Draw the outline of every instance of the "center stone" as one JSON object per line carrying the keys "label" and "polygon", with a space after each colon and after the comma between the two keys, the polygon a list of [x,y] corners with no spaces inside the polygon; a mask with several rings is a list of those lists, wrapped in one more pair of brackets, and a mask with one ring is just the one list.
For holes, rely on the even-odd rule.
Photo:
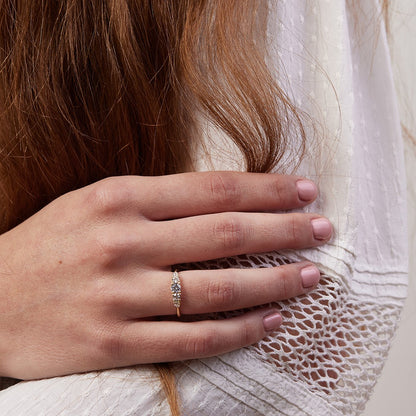
{"label": "center stone", "polygon": [[174,292],[180,292],[181,290],[181,288],[180,284],[176,283],[175,283],[171,285],[171,290]]}

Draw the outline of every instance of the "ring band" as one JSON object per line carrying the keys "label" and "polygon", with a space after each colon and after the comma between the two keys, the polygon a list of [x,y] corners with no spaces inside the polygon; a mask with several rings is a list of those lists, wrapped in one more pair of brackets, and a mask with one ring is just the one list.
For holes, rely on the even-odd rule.
{"label": "ring band", "polygon": [[178,271],[176,270],[172,272],[171,290],[173,303],[176,308],[176,313],[179,318],[180,316],[181,294],[181,284]]}

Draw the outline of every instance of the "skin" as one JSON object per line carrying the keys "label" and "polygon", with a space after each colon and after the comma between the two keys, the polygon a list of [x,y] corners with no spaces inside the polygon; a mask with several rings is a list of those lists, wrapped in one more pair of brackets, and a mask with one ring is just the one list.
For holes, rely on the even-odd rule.
{"label": "skin", "polygon": [[[42,378],[93,370],[147,363],[189,359],[216,355],[257,342],[281,324],[281,317],[275,309],[258,309],[230,319],[189,322],[177,319],[170,289],[172,265],[249,253],[256,253],[282,249],[298,249],[322,245],[331,238],[332,229],[328,221],[316,214],[270,212],[302,208],[317,197],[316,187],[309,181],[309,192],[299,192],[301,177],[231,172],[208,172],[152,177],[126,176],[109,178],[59,197],[20,225],[0,236],[0,375],[24,379]],[[313,290],[319,279],[319,271],[309,262],[264,269],[193,270],[181,272],[182,294],[181,315],[239,309],[289,298]],[[302,281],[301,270],[310,272],[306,284]]]}

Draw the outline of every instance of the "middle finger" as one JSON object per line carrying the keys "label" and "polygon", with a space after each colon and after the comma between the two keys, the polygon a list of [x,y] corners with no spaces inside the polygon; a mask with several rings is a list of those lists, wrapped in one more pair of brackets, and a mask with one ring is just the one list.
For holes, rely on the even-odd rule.
{"label": "middle finger", "polygon": [[161,222],[154,222],[151,226],[150,239],[146,243],[146,248],[140,247],[141,251],[146,250],[145,257],[149,265],[162,267],[166,267],[176,264],[201,261],[250,253],[258,253],[284,249],[299,249],[318,246],[323,244],[329,240],[332,234],[332,227],[329,221],[325,218],[315,214],[296,213],[280,214],[231,212],[205,215]]}

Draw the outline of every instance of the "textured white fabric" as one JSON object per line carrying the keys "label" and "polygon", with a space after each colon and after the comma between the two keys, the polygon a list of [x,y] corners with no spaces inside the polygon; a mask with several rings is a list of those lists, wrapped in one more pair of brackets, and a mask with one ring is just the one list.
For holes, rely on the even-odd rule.
{"label": "textured white fabric", "polygon": [[[399,329],[395,335],[388,359],[364,413],[365,416],[389,416],[395,414],[402,416],[414,416],[415,412],[416,346],[416,257],[411,255],[409,259],[409,282],[408,295],[401,317]],[[399,5],[394,2],[390,19],[390,32],[389,41],[392,56],[395,80],[402,124],[416,137],[416,4],[415,0],[400,0]],[[405,140],[405,153],[407,177],[408,211],[408,228],[409,252],[414,254],[416,250],[416,188],[415,184],[416,154],[415,142],[411,140]]]}
{"label": "textured white fabric", "polygon": [[[406,294],[407,264],[404,162],[399,120],[387,44],[377,0],[360,0],[360,9],[353,14],[344,0],[282,0],[271,3],[269,23],[270,63],[276,70],[276,78],[295,103],[325,127],[309,132],[308,152],[296,173],[315,179],[320,189],[320,199],[307,210],[327,215],[335,226],[336,234],[331,243],[321,248],[292,252],[251,255],[185,266],[198,268],[239,267],[269,267],[301,259],[308,259],[317,263],[324,274],[320,287],[311,294],[277,304],[284,317],[284,326],[257,345],[217,357],[176,364],[177,380],[185,415],[284,415],[321,416],[354,415],[362,411],[382,367]],[[79,415],[138,415],[169,414],[155,371],[147,366],[21,383],[0,393],[0,409],[3,414],[24,415]],[[242,158],[226,138],[207,124],[206,139],[211,158],[200,158],[199,170],[216,169],[243,170]],[[292,142],[299,140],[294,133]]]}

